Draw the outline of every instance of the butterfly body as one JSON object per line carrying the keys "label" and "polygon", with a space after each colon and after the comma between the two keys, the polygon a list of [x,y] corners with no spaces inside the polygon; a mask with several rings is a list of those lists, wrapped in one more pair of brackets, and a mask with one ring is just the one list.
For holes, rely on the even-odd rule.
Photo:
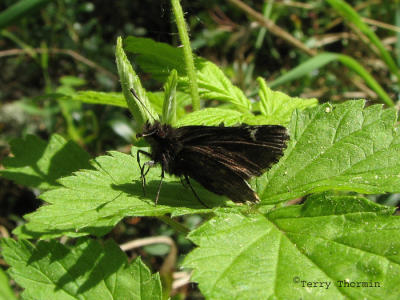
{"label": "butterfly body", "polygon": [[[277,125],[263,125],[257,126],[243,125],[230,127],[220,126],[187,126],[176,128],[166,124],[162,124],[155,120],[153,124],[145,123],[142,133],[137,137],[144,137],[151,147],[151,153],[144,153],[151,157],[153,163],[161,164],[163,178],[164,172],[186,179],[190,185],[188,178],[194,179],[207,189],[217,194],[226,196],[236,202],[243,202],[247,201],[256,202],[260,200],[246,181],[253,176],[259,176],[274,163],[278,160],[286,147],[286,143],[289,138],[285,127]],[[144,168],[141,167],[143,179]],[[161,187],[160,183],[156,201]]]}

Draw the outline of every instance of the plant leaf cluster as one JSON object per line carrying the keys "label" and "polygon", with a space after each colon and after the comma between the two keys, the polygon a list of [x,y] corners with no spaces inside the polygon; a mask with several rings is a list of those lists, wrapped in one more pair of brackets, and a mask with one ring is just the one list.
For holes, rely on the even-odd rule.
{"label": "plant leaf cluster", "polygon": [[[236,205],[195,185],[195,189],[210,208],[204,208],[195,199],[189,189],[185,189],[175,177],[166,177],[158,205],[153,206],[161,169],[153,167],[147,176],[147,194],[143,196],[139,168],[135,159],[137,147],[133,147],[132,155],[113,151],[88,161],[88,154],[75,144],[55,134],[48,143],[31,136],[11,143],[14,157],[7,160],[1,175],[22,184],[45,191],[39,197],[47,204],[25,217],[27,222],[14,231],[20,241],[4,239],[1,244],[3,256],[10,266],[9,273],[23,289],[26,299],[43,298],[68,299],[102,297],[117,299],[160,299],[161,287],[158,275],[152,275],[139,259],[129,263],[120,249],[111,241],[102,245],[88,236],[102,237],[126,216],[176,216],[199,213],[208,214],[209,218],[204,224],[189,233],[188,238],[198,247],[183,261],[183,267],[193,270],[193,279],[207,299],[286,298],[296,297],[334,299],[384,298],[393,299],[398,297],[400,251],[399,234],[400,220],[391,208],[374,203],[359,194],[400,193],[400,147],[396,112],[393,108],[385,109],[380,105],[367,105],[364,100],[350,101],[340,104],[318,104],[315,99],[294,98],[270,89],[263,79],[259,79],[259,98],[257,104],[232,83],[216,65],[201,58],[194,58],[200,96],[207,108],[187,113],[183,106],[187,105],[188,81],[186,71],[180,64],[181,50],[161,43],[130,37],[125,42],[125,49],[137,55],[136,61],[142,69],[165,83],[164,92],[152,93],[145,90],[126,57],[120,39],[116,48],[117,62],[124,96],[90,91],[70,95],[67,99],[129,108],[135,118],[137,132],[143,123],[160,114],[163,121],[178,126],[197,124],[207,125],[264,124],[279,124],[287,126],[291,138],[283,157],[265,174],[251,182],[261,199],[261,204],[252,207]],[[340,282],[380,282],[381,288],[340,288]],[[302,286],[303,282],[332,282],[329,289],[312,289]],[[66,246],[53,239],[59,236],[80,237],[73,246]],[[308,195],[303,204],[287,206],[281,204]],[[133,87],[140,97],[142,104],[128,91]],[[52,239],[32,244],[25,239]]]}

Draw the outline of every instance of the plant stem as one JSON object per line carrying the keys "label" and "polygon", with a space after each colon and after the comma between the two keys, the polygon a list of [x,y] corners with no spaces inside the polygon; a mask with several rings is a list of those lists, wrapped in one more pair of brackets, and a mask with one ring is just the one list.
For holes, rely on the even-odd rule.
{"label": "plant stem", "polygon": [[181,6],[179,0],[171,0],[171,2],[179,34],[180,39],[182,43],[183,47],[186,69],[189,81],[190,92],[192,99],[192,106],[194,111],[199,110],[200,108],[200,98],[198,92],[198,87],[195,68],[194,64],[193,55],[191,49],[189,37]]}
{"label": "plant stem", "polygon": [[181,224],[175,221],[171,218],[167,216],[158,216],[157,218],[163,222],[170,226],[177,231],[183,233],[183,234],[187,234],[191,231],[188,228]]}
{"label": "plant stem", "polygon": [[304,44],[299,40],[286,31],[281,28],[275,24],[271,20],[267,19],[261,14],[254,10],[249,6],[240,0],[227,0],[242,10],[252,18],[264,26],[273,34],[285,40],[289,43],[298,48],[310,56],[314,56],[318,53],[313,49],[311,49]]}

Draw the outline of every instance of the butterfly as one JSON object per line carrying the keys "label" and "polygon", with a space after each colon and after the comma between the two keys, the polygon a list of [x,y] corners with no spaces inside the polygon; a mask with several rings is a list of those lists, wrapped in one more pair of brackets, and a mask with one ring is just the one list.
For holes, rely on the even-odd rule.
{"label": "butterfly", "polygon": [[[150,168],[157,164],[161,164],[161,177],[155,201],[157,204],[165,172],[181,178],[182,183],[186,182],[200,203],[207,206],[198,196],[190,183],[190,179],[194,179],[208,190],[216,194],[226,196],[235,202],[259,202],[260,200],[258,196],[247,182],[251,177],[259,176],[276,162],[282,155],[289,137],[288,133],[285,127],[278,125],[262,125],[254,126],[243,124],[236,126],[226,127],[222,125],[218,126],[186,126],[175,128],[170,125],[155,120],[152,124],[148,121],[144,124],[142,132],[137,134],[137,138],[144,138],[151,148],[151,152],[146,152],[138,149],[137,158],[140,168],[143,187],[145,186],[145,177]],[[140,159],[141,154],[148,156],[151,160],[141,165]],[[149,167],[145,172],[145,166]]]}

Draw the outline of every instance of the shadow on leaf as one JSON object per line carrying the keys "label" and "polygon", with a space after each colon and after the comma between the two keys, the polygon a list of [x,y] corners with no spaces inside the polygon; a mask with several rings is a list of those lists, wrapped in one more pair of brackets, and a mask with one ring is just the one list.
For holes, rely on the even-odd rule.
{"label": "shadow on leaf", "polygon": [[[73,293],[82,294],[99,285],[101,281],[105,281],[119,270],[128,264],[127,258],[116,243],[110,240],[101,245],[96,241],[82,238],[76,244],[73,249],[54,240],[48,242],[44,241],[40,241],[33,250],[31,256],[26,265],[36,264],[48,266],[46,270],[53,273],[49,275],[54,279],[55,291],[63,289],[71,289],[71,282],[78,289]],[[63,270],[62,274],[58,277],[57,275],[61,265]]]}
{"label": "shadow on leaf", "polygon": [[[197,200],[195,196],[189,188],[185,188],[179,181],[167,181],[169,182],[164,182],[161,188],[159,200],[157,204],[158,205],[183,208],[195,208],[204,209],[204,206]],[[152,180],[147,183],[145,189],[145,196],[143,193],[141,181],[135,181],[131,183],[116,185],[115,184],[111,185],[112,189],[121,191],[127,194],[132,195],[141,199],[148,204],[155,205],[155,200],[160,181]],[[192,182],[193,187],[201,200],[207,204],[211,208],[225,205],[226,197],[219,196],[206,190],[198,184],[194,182]]]}

